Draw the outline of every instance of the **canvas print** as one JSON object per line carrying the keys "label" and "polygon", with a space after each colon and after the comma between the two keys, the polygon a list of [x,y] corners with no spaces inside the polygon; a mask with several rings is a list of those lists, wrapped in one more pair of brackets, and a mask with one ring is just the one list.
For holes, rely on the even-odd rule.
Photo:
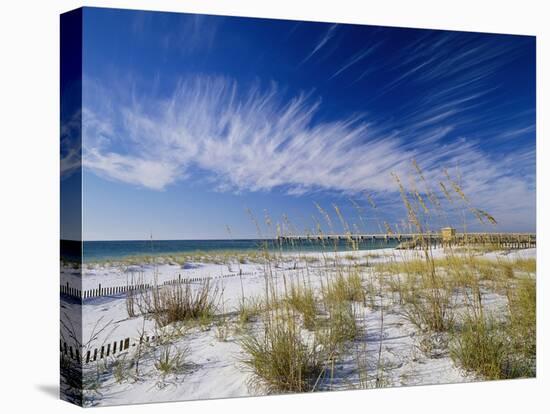
{"label": "canvas print", "polygon": [[62,399],[87,407],[124,404],[395,387],[536,377],[536,277],[535,168],[536,132],[535,37],[530,36],[97,8],[82,8],[61,15],[61,199],[60,354]]}

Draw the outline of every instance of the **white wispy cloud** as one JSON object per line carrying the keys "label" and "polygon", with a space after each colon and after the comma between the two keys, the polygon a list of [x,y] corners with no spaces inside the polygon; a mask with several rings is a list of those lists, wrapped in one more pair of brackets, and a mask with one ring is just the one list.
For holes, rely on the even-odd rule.
{"label": "white wispy cloud", "polygon": [[82,112],[79,110],[65,118],[61,125],[60,136],[60,175],[62,179],[67,178],[77,171],[81,169],[81,152],[82,148],[81,143],[81,126]]}
{"label": "white wispy cloud", "polygon": [[527,134],[534,133],[536,129],[535,125],[528,125],[528,126],[506,131],[498,135],[497,138],[502,139],[514,139],[523,136]]}
{"label": "white wispy cloud", "polygon": [[378,48],[381,43],[376,44],[371,46],[357,53],[353,56],[339,69],[328,79],[334,78],[338,76],[349,68],[365,58],[370,55]]}
{"label": "white wispy cloud", "polygon": [[[429,180],[436,184],[441,177],[442,168],[460,166],[464,189],[482,203],[482,207],[506,217],[521,209],[534,209],[533,177],[510,174],[514,171],[509,159],[494,159],[480,149],[475,141],[462,139],[447,141],[441,139],[453,131],[453,123],[446,123],[447,116],[416,118],[403,130],[392,130],[391,125],[380,129],[363,114],[330,121],[314,121],[323,103],[303,93],[284,103],[279,98],[277,84],[263,90],[258,84],[243,92],[234,81],[222,78],[199,77],[179,84],[169,97],[153,99],[129,94],[114,97],[112,90],[108,91],[88,79],[86,88],[97,91],[87,102],[83,115],[83,164],[86,169],[104,178],[156,190],[162,190],[180,180],[191,179],[199,170],[218,191],[282,191],[288,194],[301,194],[320,190],[356,194],[366,191],[383,192],[396,191],[390,172],[406,176],[411,172],[410,161],[415,158],[422,166]],[[525,156],[524,165],[534,165],[533,157]],[[421,137],[413,135],[414,130],[423,130]]]}
{"label": "white wispy cloud", "polygon": [[300,64],[304,63],[310,59],[324,47],[334,35],[335,31],[339,24],[334,24],[329,26],[327,30],[315,45],[311,51],[311,52],[307,54],[305,58],[302,60]]}
{"label": "white wispy cloud", "polygon": [[[193,81],[181,83],[171,97],[163,100],[141,101],[134,97],[119,107],[119,113],[112,113],[110,108],[104,113],[95,112],[101,105],[86,109],[84,113],[85,166],[102,176],[155,189],[161,189],[174,182],[191,169],[197,168],[211,173],[218,186],[225,189],[258,191],[283,186],[302,190],[319,188],[341,190],[359,190],[366,184],[381,190],[384,185],[377,179],[380,173],[402,162],[398,141],[381,139],[368,133],[368,125],[357,117],[317,124],[311,122],[321,103],[302,94],[285,103],[278,101],[276,85],[265,91],[257,87],[240,96],[235,83],[224,79],[198,78]],[[351,168],[355,173],[349,174]]]}

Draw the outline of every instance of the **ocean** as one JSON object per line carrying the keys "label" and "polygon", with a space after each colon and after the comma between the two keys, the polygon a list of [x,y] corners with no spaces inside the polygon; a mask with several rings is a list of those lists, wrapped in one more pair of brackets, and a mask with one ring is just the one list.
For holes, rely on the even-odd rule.
{"label": "ocean", "polygon": [[[223,239],[225,240],[151,240],[111,241],[83,241],[83,262],[91,262],[121,259],[132,256],[171,255],[181,253],[212,252],[243,252],[258,251],[267,245],[270,250],[297,251],[332,251],[336,250],[341,251],[350,250],[349,244],[346,240],[321,242],[314,240],[305,240],[284,243],[280,247],[276,240],[245,239],[236,240]],[[397,246],[396,242],[387,242],[383,240],[371,241],[366,240],[358,243],[358,250],[371,250]]]}

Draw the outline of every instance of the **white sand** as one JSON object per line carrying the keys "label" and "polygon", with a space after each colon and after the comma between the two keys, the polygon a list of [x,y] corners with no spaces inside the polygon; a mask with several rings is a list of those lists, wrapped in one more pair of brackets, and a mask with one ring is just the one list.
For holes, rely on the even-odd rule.
{"label": "white sand", "polygon": [[[251,375],[240,362],[243,354],[232,329],[226,341],[218,339],[215,326],[206,331],[196,327],[174,344],[179,349],[188,348],[188,366],[178,375],[171,374],[162,380],[156,372],[153,359],[145,356],[141,362],[139,379],[117,383],[112,375],[102,378],[99,391],[86,391],[87,405],[107,405],[164,401],[232,397],[254,395],[259,392],[248,386]],[[357,387],[359,382],[356,357],[366,345],[366,362],[372,386],[379,362],[378,352],[381,343],[381,361],[383,369],[382,386],[453,383],[475,380],[472,376],[466,375],[454,365],[447,353],[437,357],[429,357],[419,350],[420,338],[415,328],[404,317],[399,306],[392,306],[392,313],[385,313],[382,333],[380,310],[357,304],[358,321],[364,329],[363,338],[350,345],[348,354],[335,365],[332,381],[323,381],[319,389],[346,389]],[[235,275],[214,281],[223,292],[223,309],[226,314],[235,311],[243,290],[246,298],[262,296],[264,288],[264,266],[256,263],[227,265],[194,263],[183,266],[171,264],[135,266],[131,269],[135,276],[140,273],[144,282],[152,282],[156,276],[159,282],[176,278],[216,277],[222,275]],[[154,322],[139,317],[128,318],[124,294],[116,296],[102,297],[85,300],[82,310],[83,342],[96,335],[91,344],[92,348],[128,337],[137,338],[141,329],[154,333]],[[113,266],[85,266],[82,283],[84,289],[96,288],[100,282],[103,287],[125,285],[131,276],[129,272]],[[420,252],[384,249],[374,251],[344,252],[336,253],[342,261],[352,253],[359,262],[377,263],[387,260],[404,260],[419,256]],[[305,276],[305,262],[286,254],[284,263],[272,270],[276,282],[282,284],[283,274],[287,280]],[[322,274],[327,278],[327,271],[321,272],[322,261],[308,264],[309,278],[314,288],[319,288]],[[492,252],[484,256],[494,259],[524,257],[536,257],[536,249],[527,249],[507,254]],[[73,324],[78,325],[78,305],[64,302],[63,306]],[[502,305],[504,299],[492,293],[484,298],[486,305],[497,307]],[[75,284],[77,275],[68,269],[63,269],[61,282]],[[444,255],[443,250],[433,250],[436,257]],[[317,253],[306,253],[303,257],[323,256]],[[365,274],[373,273],[372,267],[366,267]],[[245,276],[239,277],[239,266]],[[109,326],[104,330],[98,333],[103,326]],[[67,335],[66,328],[61,330]]]}

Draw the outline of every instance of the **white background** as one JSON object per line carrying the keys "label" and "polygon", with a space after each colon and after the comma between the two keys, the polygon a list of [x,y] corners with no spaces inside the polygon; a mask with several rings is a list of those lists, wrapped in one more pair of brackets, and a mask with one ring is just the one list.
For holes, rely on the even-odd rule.
{"label": "white background", "polygon": [[117,407],[108,410],[119,413],[217,412],[221,411],[273,413],[289,412],[354,412],[369,413],[383,411],[459,413],[481,412],[541,412],[550,390],[548,359],[548,307],[545,302],[549,299],[548,266],[548,167],[550,156],[544,137],[544,120],[548,119],[549,81],[549,11],[544,10],[545,0],[531,1],[456,1],[366,1],[336,0],[328,2],[297,0],[191,0],[170,1],[166,0],[54,1],[3,1],[0,11],[0,296],[0,408],[3,412],[72,413],[78,409],[57,399],[58,367],[58,290],[59,186],[58,182],[59,144],[59,14],[82,5],[163,10],[352,23],[510,33],[537,35],[537,165],[538,311],[538,379],[344,392]]}

